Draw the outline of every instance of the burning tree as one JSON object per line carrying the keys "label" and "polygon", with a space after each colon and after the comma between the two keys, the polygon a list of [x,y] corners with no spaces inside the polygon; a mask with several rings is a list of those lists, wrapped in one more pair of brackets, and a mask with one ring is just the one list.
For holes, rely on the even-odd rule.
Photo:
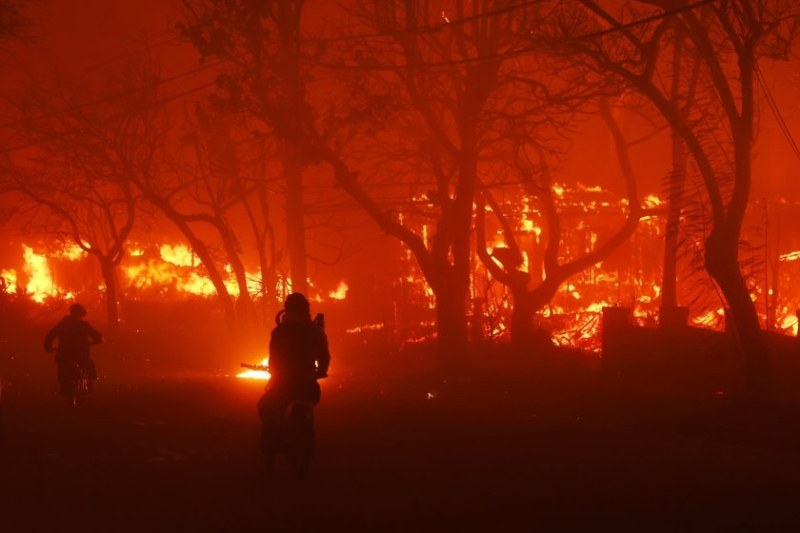
{"label": "burning tree", "polygon": [[[259,9],[222,2],[208,1],[201,7],[187,5],[187,23],[183,28],[203,54],[226,58],[239,69],[222,79],[221,88],[231,99],[246,102],[254,117],[262,120],[276,137],[301,150],[303,158],[330,163],[340,186],[348,193],[390,234],[403,240],[416,255],[429,282],[437,294],[440,338],[443,357],[464,354],[467,336],[465,303],[469,277],[469,240],[476,167],[476,121],[499,61],[487,62],[469,73],[470,84],[458,81],[470,113],[446,119],[450,125],[463,118],[460,135],[467,138],[467,151],[456,160],[462,149],[438,129],[432,140],[438,149],[449,151],[445,168],[439,167],[437,203],[442,211],[433,248],[430,252],[422,237],[407,228],[396,214],[385,209],[360,186],[353,170],[342,158],[341,150],[334,143],[342,140],[341,129],[368,121],[378,99],[368,97],[359,101],[368,103],[360,115],[340,97],[344,109],[331,111],[314,108],[322,94],[309,95],[309,72],[301,64],[303,2],[267,2]],[[408,81],[413,92],[431,89],[430,81],[418,80],[415,73]],[[432,13],[409,12],[413,20],[410,24],[428,20]],[[406,54],[419,54],[419,41],[406,41]],[[421,114],[432,112],[418,93],[415,100],[426,107]],[[296,152],[290,156],[295,166],[303,163]],[[435,128],[436,117],[429,115],[424,122]],[[303,221],[289,218],[288,226],[302,225]],[[338,87],[329,82],[324,90]]]}
{"label": "burning tree", "polygon": [[[467,301],[474,274],[472,235],[477,191],[518,185],[520,181],[517,164],[524,149],[557,150],[568,121],[589,97],[604,92],[605,86],[588,87],[576,78],[551,76],[539,54],[519,53],[520,45],[526,41],[525,29],[542,14],[540,6],[497,2],[451,2],[443,12],[427,5],[386,1],[369,6],[361,2],[353,11],[372,31],[320,61],[329,68],[345,72],[352,100],[361,103],[362,114],[393,122],[393,128],[380,128],[378,135],[325,156],[334,169],[337,181],[372,217],[385,232],[401,240],[412,251],[436,299],[437,325],[441,364],[445,369],[459,365],[467,340]],[[394,181],[398,192],[408,191],[410,201],[401,212],[370,190],[379,180]],[[358,165],[345,163],[366,152],[373,154]],[[523,311],[523,299],[514,299],[516,317]],[[472,311],[476,321],[483,310],[477,307]],[[515,274],[513,284],[525,283]],[[368,123],[367,133],[377,130]]]}
{"label": "burning tree", "polygon": [[[602,76],[613,75],[646,98],[681,139],[696,165],[705,189],[710,230],[705,237],[705,266],[726,299],[731,325],[743,355],[745,375],[750,390],[758,395],[768,389],[768,369],[766,351],[753,301],[741,269],[739,256],[742,225],[747,208],[752,180],[751,162],[756,120],[756,81],[760,75],[758,60],[786,58],[800,26],[800,9],[795,2],[784,0],[740,0],[684,2],[677,3],[658,0],[630,1],[617,8],[590,0],[581,0],[581,9],[564,4],[557,27],[556,41],[547,41],[584,58]],[[700,86],[714,97],[704,100],[710,108],[687,110],[685,104],[688,94],[675,95],[669,88],[669,50],[676,46],[675,32],[688,37],[687,45],[700,62]],[[718,117],[718,121],[701,120],[709,111]]]}
{"label": "burning tree", "polygon": [[[598,110],[610,130],[626,186],[628,208],[625,221],[618,230],[583,255],[565,260],[562,251],[563,241],[562,224],[551,174],[543,150],[538,149],[540,171],[533,173],[531,164],[519,164],[524,191],[539,205],[546,223],[544,228],[537,228],[544,236],[545,245],[542,252],[526,254],[530,261],[542,260],[542,266],[534,269],[541,271],[542,279],[532,281],[530,273],[534,268],[523,266],[523,253],[512,224],[505,209],[486,191],[479,195],[476,214],[477,252],[481,260],[493,277],[508,287],[513,296],[514,302],[511,318],[511,339],[516,344],[526,344],[535,336],[533,316],[552,300],[561,285],[569,278],[606,258],[633,234],[643,213],[637,193],[636,180],[628,152],[629,148],[617,123],[606,105],[602,104]],[[487,250],[486,217],[488,208],[498,220],[504,236],[505,246],[495,248],[491,253]]]}
{"label": "burning tree", "polygon": [[281,163],[286,187],[285,198],[287,245],[291,270],[292,290],[307,293],[306,210],[304,200],[304,169],[309,163],[309,156],[304,153],[303,128],[304,79],[299,64],[300,15],[304,1],[268,1],[260,4],[205,0],[201,2],[184,2],[183,21],[177,26],[182,35],[195,45],[203,58],[217,57],[231,65],[218,78],[219,91],[214,100],[218,107],[242,113],[258,120],[269,129]]}
{"label": "burning tree", "polygon": [[[259,295],[264,303],[277,295],[275,269],[278,260],[274,232],[270,215],[269,193],[265,176],[266,157],[262,138],[251,138],[250,133],[237,126],[241,116],[214,109],[206,105],[198,104],[181,140],[187,152],[186,157],[177,159],[172,166],[173,180],[167,190],[161,190],[159,201],[169,197],[172,204],[193,205],[191,210],[170,207],[167,214],[172,219],[178,218],[191,225],[198,224],[211,229],[221,243],[225,265],[230,265],[238,289],[237,312],[242,323],[254,324],[256,320],[252,296]],[[246,235],[256,250],[259,258],[260,280],[250,279],[242,255]],[[244,213],[247,225],[237,224],[234,219]],[[208,266],[216,271],[220,268],[213,262]],[[217,290],[227,290],[224,285]]]}
{"label": "burning tree", "polygon": [[[209,1],[202,4],[187,3],[182,30],[205,56],[224,58],[232,67],[218,82],[226,101],[266,124],[270,134],[300,150],[300,162],[327,162],[337,184],[388,234],[402,241],[411,250],[435,296],[441,368],[450,369],[460,367],[467,342],[467,303],[473,258],[471,243],[474,203],[479,173],[488,175],[482,182],[490,186],[499,178],[509,128],[535,138],[537,127],[553,126],[554,120],[542,110],[553,103],[547,85],[519,74],[534,65],[530,58],[521,58],[515,49],[527,39],[526,27],[535,20],[536,8],[500,2],[471,3],[456,1],[444,13],[429,6],[397,2],[357,3],[345,12],[357,21],[355,34],[318,38],[305,37],[302,32],[314,26],[302,2],[266,2],[258,8],[245,4]],[[404,191],[405,202],[374,193],[376,185]],[[585,85],[571,85],[575,92],[587,91]]]}
{"label": "burning tree", "polygon": [[20,135],[29,141],[29,146],[17,152],[13,169],[4,181],[4,189],[25,199],[28,228],[55,235],[64,242],[70,241],[98,261],[106,292],[106,307],[109,321],[113,328],[119,320],[117,268],[125,253],[126,243],[137,218],[135,183],[152,169],[156,152],[163,138],[163,132],[153,125],[154,110],[151,104],[152,72],[131,66],[94,87],[57,83],[48,90],[44,83],[39,90],[32,90],[18,103],[24,118],[20,122]]}

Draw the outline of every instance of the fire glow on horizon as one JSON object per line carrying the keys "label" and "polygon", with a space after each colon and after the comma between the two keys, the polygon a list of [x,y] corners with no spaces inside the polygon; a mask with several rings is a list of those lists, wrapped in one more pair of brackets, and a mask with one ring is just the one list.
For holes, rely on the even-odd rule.
{"label": "fire glow on horizon", "polygon": [[[549,322],[548,330],[556,344],[598,351],[600,318],[604,307],[631,306],[634,318],[642,324],[652,324],[660,303],[661,289],[653,274],[645,278],[641,269],[638,277],[605,267],[603,263],[598,263],[563,285],[556,296],[540,313],[540,317]],[[180,243],[149,244],[130,243],[127,257],[120,266],[120,284],[128,288],[124,292],[131,299],[155,297],[188,297],[213,298],[217,291],[191,247]],[[71,300],[76,295],[59,284],[52,261],[71,262],[87,260],[87,253],[78,246],[67,246],[58,251],[42,253],[28,244],[22,246],[23,265],[21,272],[8,268],[1,270],[3,292],[10,294],[26,294],[38,304],[51,299]],[[575,190],[556,183],[554,192],[562,204],[578,213],[593,213],[599,209],[619,212],[628,209],[624,199],[615,203],[600,187],[580,185]],[[472,297],[496,297],[496,301],[486,301],[485,315],[500,317],[485,325],[486,334],[493,339],[503,337],[509,333],[508,318],[512,304],[500,285],[494,283],[487,294],[477,287],[478,279],[486,275],[477,264]],[[422,276],[410,251],[405,249],[400,259],[407,267],[399,282],[412,289],[410,297],[419,301],[424,309],[435,310],[435,295]],[[519,205],[520,215],[515,230],[520,239],[528,239],[529,251],[540,247],[544,224],[541,214],[524,198]],[[786,334],[797,334],[798,322],[793,310],[800,307],[800,294],[792,294],[787,286],[775,311],[775,329]],[[694,326],[719,330],[724,328],[724,308],[716,307],[690,310],[689,323]],[[351,288],[347,280],[340,280],[335,287],[318,287],[309,280],[309,299],[318,302],[346,300]],[[574,253],[584,253],[598,244],[598,234],[579,217],[577,229],[585,234],[583,248]],[[658,216],[647,216],[640,225],[650,238],[661,239],[661,223]],[[222,269],[224,286],[230,295],[238,297],[240,289],[231,267],[227,265]],[[396,331],[384,323],[370,323],[365,325],[347,325],[345,331],[351,334],[380,330]],[[409,339],[428,338],[436,323],[421,318],[416,322],[422,328],[408,333]],[[536,281],[545,274],[540,270],[533,273],[528,251],[521,251],[523,263],[519,267]],[[255,273],[247,272],[247,291],[254,296],[263,292]],[[502,249],[508,245],[502,232],[495,232],[489,235],[491,249]],[[284,294],[291,288],[291,280],[281,276],[277,286],[269,289],[272,295]],[[644,197],[643,206],[651,209],[663,206],[665,202],[653,194]],[[800,250],[779,255],[779,262],[785,264],[795,263],[800,257]],[[760,287],[755,287],[754,301],[761,303]],[[427,239],[431,229],[422,224],[421,233]],[[592,199],[575,200],[576,194]],[[623,284],[627,293],[621,296]]]}

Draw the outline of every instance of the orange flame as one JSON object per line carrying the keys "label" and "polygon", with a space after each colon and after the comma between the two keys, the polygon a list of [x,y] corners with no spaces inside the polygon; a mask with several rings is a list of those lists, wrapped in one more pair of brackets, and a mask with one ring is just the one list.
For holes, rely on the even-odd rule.
{"label": "orange flame", "polygon": [[0,271],[0,278],[2,278],[3,287],[5,292],[9,294],[16,294],[18,282],[17,275],[16,271],[12,269],[7,269]]}
{"label": "orange flame", "polygon": [[165,262],[170,263],[176,266],[187,267],[191,267],[195,266],[195,259],[192,251],[187,245],[173,245],[165,244],[160,247],[160,253],[161,257]]}
{"label": "orange flame", "polygon": [[336,300],[345,300],[349,287],[344,281],[340,281],[336,289],[329,293],[329,298]]}
{"label": "orange flame", "polygon": [[[237,378],[245,379],[264,380],[268,380],[271,378],[271,374],[266,370],[260,370],[248,369],[236,375]],[[269,358],[264,358],[257,366],[268,367]]]}
{"label": "orange flame", "polygon": [[23,244],[23,250],[25,263],[24,270],[28,276],[28,282],[26,286],[26,290],[37,303],[43,303],[47,298],[55,296],[58,292],[55,285],[48,263],[46,256],[37,253],[29,246]]}

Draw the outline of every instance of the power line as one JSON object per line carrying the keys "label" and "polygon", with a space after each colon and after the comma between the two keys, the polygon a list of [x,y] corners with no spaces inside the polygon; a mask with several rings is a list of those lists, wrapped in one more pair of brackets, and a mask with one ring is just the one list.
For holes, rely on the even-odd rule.
{"label": "power line", "polygon": [[[574,37],[555,43],[525,48],[487,56],[418,65],[392,66],[374,66],[335,64],[311,62],[317,66],[328,68],[374,70],[393,70],[412,67],[419,68],[443,66],[487,60],[513,57],[540,50],[556,47],[583,40],[592,39],[628,29],[701,7],[717,0],[701,0],[694,3],[606,29]],[[133,90],[108,96],[35,117],[17,120],[4,124],[0,124],[0,128],[12,127],[27,121],[44,119],[102,103],[173,81],[210,69],[225,63],[225,58],[215,62],[199,67]],[[465,23],[471,20],[507,12],[547,0],[533,0],[504,8],[464,18],[449,24]],[[70,132],[65,132],[53,138],[42,139],[34,142],[2,150],[0,153],[7,153],[26,148],[61,138]],[[167,98],[153,104],[159,105],[214,85],[214,81]],[[436,26],[422,31],[438,31],[442,26]],[[792,144],[796,150],[796,144]]]}
{"label": "power line", "polygon": [[345,35],[337,37],[323,38],[304,38],[304,42],[309,42],[322,44],[358,40],[388,37],[392,36],[408,34],[421,34],[437,32],[466,24],[473,21],[500,15],[518,10],[533,5],[550,2],[553,0],[530,0],[521,3],[452,20],[446,19],[443,11],[442,18],[444,22],[434,25],[427,25],[411,28],[402,28],[391,31],[379,32],[368,34]]}
{"label": "power line", "polygon": [[754,67],[758,83],[764,94],[769,107],[773,114],[782,132],[795,156],[800,160],[800,148],[796,142],[776,102],[772,93],[764,80],[763,74],[757,62],[755,62]]}
{"label": "power line", "polygon": [[[125,58],[137,55],[147,51],[157,49],[171,43],[179,41],[179,37],[173,35],[168,31],[164,31],[153,36],[154,42],[148,44],[134,49],[125,49],[114,55],[101,60],[97,62],[64,74],[66,80],[70,80],[84,76],[105,66]],[[8,89],[3,91],[3,95],[12,95],[24,90],[25,88],[18,88],[16,89]]]}
{"label": "power line", "polygon": [[[28,143],[7,148],[0,150],[0,154],[6,154],[44,144],[61,139],[76,132],[76,130],[69,130],[58,134],[38,139]],[[153,102],[144,108],[157,107],[216,85],[216,81],[213,81],[164,98]],[[124,115],[116,115],[99,122],[104,123],[114,120]]]}
{"label": "power line", "polygon": [[319,67],[331,69],[381,71],[393,71],[414,68],[433,68],[515,57],[538,51],[559,47],[570,43],[593,39],[616,33],[692,10],[717,1],[718,0],[699,0],[699,1],[647,17],[609,28],[569,38],[557,42],[511,50],[504,52],[482,56],[427,63],[394,65],[372,65],[319,62],[305,58],[300,59],[305,62]]}
{"label": "power line", "polygon": [[126,91],[105,96],[97,99],[84,102],[72,106],[33,117],[27,117],[8,122],[0,125],[0,128],[10,128],[28,122],[41,120],[76,111],[88,107],[115,100],[115,99],[134,94],[138,92],[151,89],[161,85],[175,81],[224,64],[227,61],[223,59],[216,62],[207,64],[172,76],[167,78],[160,79],[152,83]]}

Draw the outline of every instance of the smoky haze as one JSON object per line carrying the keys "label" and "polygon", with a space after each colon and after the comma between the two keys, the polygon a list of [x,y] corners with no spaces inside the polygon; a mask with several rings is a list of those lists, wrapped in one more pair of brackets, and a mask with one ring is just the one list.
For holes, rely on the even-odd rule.
{"label": "smoky haze", "polygon": [[798,323],[800,259],[799,43],[800,7],[790,0],[373,1],[81,0],[0,1],[0,529],[311,530],[545,529],[790,530],[798,525],[794,502],[800,478]]}

